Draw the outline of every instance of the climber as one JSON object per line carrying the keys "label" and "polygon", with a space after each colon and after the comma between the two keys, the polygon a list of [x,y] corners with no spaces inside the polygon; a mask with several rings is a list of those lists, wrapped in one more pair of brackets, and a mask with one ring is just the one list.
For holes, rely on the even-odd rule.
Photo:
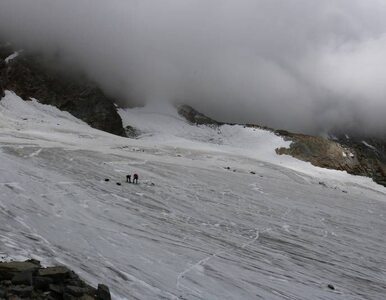
{"label": "climber", "polygon": [[133,176],[133,183],[138,184],[138,174],[135,173]]}

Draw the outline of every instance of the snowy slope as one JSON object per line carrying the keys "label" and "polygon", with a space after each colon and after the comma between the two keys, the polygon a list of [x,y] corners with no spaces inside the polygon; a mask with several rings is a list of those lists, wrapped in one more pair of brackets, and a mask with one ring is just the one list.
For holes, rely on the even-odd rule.
{"label": "snowy slope", "polygon": [[[386,228],[386,189],[365,178],[352,176],[342,172],[320,169],[286,156],[276,156],[274,149],[287,143],[269,132],[244,128],[240,126],[224,126],[218,129],[189,125],[171,109],[146,108],[120,111],[124,123],[138,128],[142,135],[134,141],[95,130],[66,113],[34,101],[25,102],[8,91],[0,103],[0,217],[0,252],[4,259],[34,257],[48,264],[63,263],[71,267],[92,284],[103,282],[110,286],[116,298],[139,299],[383,299],[386,291],[386,265],[384,232]],[[124,184],[124,175],[136,172],[140,174],[139,186]],[[328,283],[334,284],[336,291],[327,289]]]}

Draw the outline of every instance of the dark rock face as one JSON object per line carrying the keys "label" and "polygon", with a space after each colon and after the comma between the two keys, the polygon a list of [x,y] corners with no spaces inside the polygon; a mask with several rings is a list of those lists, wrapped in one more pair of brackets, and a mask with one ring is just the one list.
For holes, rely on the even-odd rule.
{"label": "dark rock face", "polygon": [[130,138],[135,138],[139,136],[140,132],[135,128],[131,126],[126,126],[125,128],[126,136]]}
{"label": "dark rock face", "polygon": [[285,137],[285,139],[293,141],[289,148],[281,148],[276,151],[279,154],[285,154],[293,156],[302,160],[310,162],[314,165],[326,168],[341,170],[346,170],[348,169],[353,170],[359,163],[356,157],[350,149],[344,147],[338,143],[324,138],[305,135],[288,133]]}
{"label": "dark rock face", "polygon": [[11,287],[9,290],[9,293],[12,294],[19,296],[23,298],[29,297],[31,296],[33,291],[33,287],[29,286],[18,285],[18,286]]}
{"label": "dark rock face", "polygon": [[[286,131],[278,130],[275,133],[292,142],[289,148],[284,148],[276,149],[276,152],[280,155],[286,154],[320,167],[346,171],[351,174],[365,176],[369,177],[379,184],[386,186],[386,142],[381,139],[372,139],[361,137],[347,139],[345,136],[339,137],[334,136],[334,140],[325,138],[291,133]],[[368,146],[362,141],[368,141]]]}
{"label": "dark rock face", "polygon": [[52,67],[48,66],[46,61],[40,56],[26,53],[22,53],[15,59],[6,64],[3,60],[14,52],[8,47],[0,47],[0,96],[4,94],[4,89],[12,90],[19,96],[25,100],[34,98],[44,104],[49,104],[57,107],[62,110],[67,111],[76,117],[84,121],[93,127],[110,133],[122,136],[126,136],[125,131],[122,125],[122,121],[116,110],[113,100],[105,95],[98,87],[85,77],[78,74],[66,75],[61,71]]}
{"label": "dark rock face", "polygon": [[[2,78],[4,77],[2,75],[1,77],[1,73],[0,74],[0,99],[5,96],[4,89],[4,83]],[[1,72],[1,71],[4,67],[4,62],[0,61],[0,72]]]}
{"label": "dark rock face", "polygon": [[47,277],[43,277],[35,276],[33,279],[33,284],[35,287],[36,288],[40,290],[46,290],[50,287],[48,286],[53,283],[53,280],[51,278]]}
{"label": "dark rock face", "polygon": [[6,64],[4,60],[13,53],[12,49],[9,46],[0,44],[0,99],[5,96],[4,95],[5,78],[6,72]]}
{"label": "dark rock face", "polygon": [[366,136],[358,136],[352,135],[348,136],[344,135],[338,135],[337,139],[339,143],[345,146],[355,150],[358,160],[361,166],[360,170],[357,171],[359,175],[365,174],[370,177],[374,179],[374,181],[386,187],[386,138]]}
{"label": "dark rock face", "polygon": [[53,279],[52,280],[55,282],[61,281],[65,279],[68,279],[70,275],[70,270],[63,266],[60,266],[56,267],[50,267],[38,270],[37,275],[40,277]]}
{"label": "dark rock face", "polygon": [[197,111],[191,107],[187,105],[179,105],[177,108],[179,114],[182,116],[191,123],[193,124],[200,125],[212,125],[219,126],[225,124],[212,119]]}
{"label": "dark rock face", "polygon": [[32,285],[32,272],[30,271],[24,271],[15,274],[12,279],[12,284],[19,285],[28,285],[28,286]]}
{"label": "dark rock face", "polygon": [[111,300],[111,298],[110,294],[109,289],[106,285],[100,284],[98,285],[97,294],[97,299],[100,300]]}
{"label": "dark rock face", "polygon": [[[111,300],[110,292],[108,287],[102,284],[98,285],[98,289],[93,288],[81,280],[74,272],[63,266],[43,268],[38,261],[34,260],[23,262],[0,263],[0,298],[5,299],[18,299],[22,298],[35,299],[91,299]],[[12,277],[12,281],[7,279]]]}
{"label": "dark rock face", "polygon": [[40,266],[41,265],[35,262],[37,261],[26,261],[24,262],[16,262],[4,263],[0,263],[0,280],[4,280],[8,281],[16,277],[16,275],[22,276],[20,275],[23,273],[29,272],[31,273],[35,272]]}

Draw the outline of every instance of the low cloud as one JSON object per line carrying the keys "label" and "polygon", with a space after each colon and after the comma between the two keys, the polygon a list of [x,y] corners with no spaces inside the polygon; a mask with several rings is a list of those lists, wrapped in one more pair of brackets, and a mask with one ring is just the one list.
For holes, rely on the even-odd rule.
{"label": "low cloud", "polygon": [[335,127],[384,134],[386,127],[386,85],[384,81],[386,77],[386,2],[379,0],[295,0],[291,1],[273,0],[162,0],[2,0],[0,4],[0,36],[20,47],[60,56],[65,64],[72,67],[76,66],[97,82],[109,93],[121,99],[122,104],[141,101],[174,101],[188,103],[217,118],[225,121],[258,123],[274,127],[313,133],[321,133]]}

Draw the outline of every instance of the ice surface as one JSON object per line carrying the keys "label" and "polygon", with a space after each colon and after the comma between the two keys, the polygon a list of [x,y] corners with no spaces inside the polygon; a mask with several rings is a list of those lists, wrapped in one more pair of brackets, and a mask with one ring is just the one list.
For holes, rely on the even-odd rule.
{"label": "ice surface", "polygon": [[[110,286],[115,298],[142,299],[384,299],[386,288],[386,242],[384,238],[386,227],[386,190],[368,179],[349,175],[343,172],[320,169],[286,156],[276,156],[274,148],[288,144],[270,132],[238,126],[225,126],[218,129],[190,125],[172,112],[160,114],[148,108],[120,111],[125,124],[135,126],[143,133],[138,139],[132,140],[114,136],[94,129],[66,113],[34,101],[25,102],[8,91],[0,103],[0,254],[3,259],[35,257],[47,264],[63,263],[71,267],[92,284],[103,282]],[[140,185],[125,184],[125,175],[136,172],[140,175]],[[329,290],[327,284],[333,284],[337,290]]]}

